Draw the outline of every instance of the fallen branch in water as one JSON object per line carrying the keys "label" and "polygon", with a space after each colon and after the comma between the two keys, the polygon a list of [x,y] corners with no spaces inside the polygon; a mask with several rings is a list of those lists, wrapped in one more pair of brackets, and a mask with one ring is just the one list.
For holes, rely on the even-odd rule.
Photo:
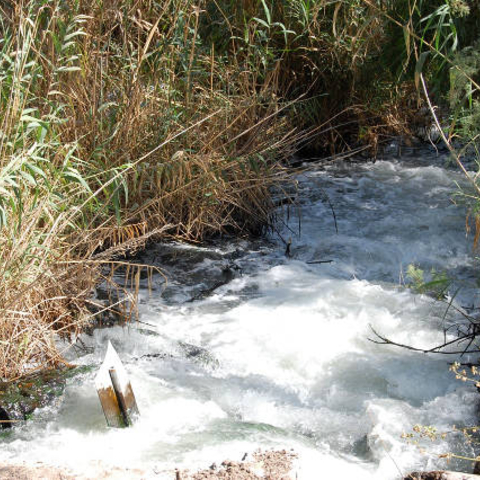
{"label": "fallen branch in water", "polygon": [[[463,355],[469,353],[478,353],[479,349],[477,345],[473,344],[477,347],[473,350],[469,350],[474,340],[480,333],[480,326],[474,325],[474,328],[468,333],[455,339],[428,349],[417,348],[410,345],[399,343],[381,335],[370,325],[369,326],[376,338],[368,338],[370,342],[380,345],[392,345],[409,350],[427,354],[432,353],[450,355]],[[443,349],[449,346],[463,342],[464,341],[470,341],[465,349],[458,351],[443,351]]]}

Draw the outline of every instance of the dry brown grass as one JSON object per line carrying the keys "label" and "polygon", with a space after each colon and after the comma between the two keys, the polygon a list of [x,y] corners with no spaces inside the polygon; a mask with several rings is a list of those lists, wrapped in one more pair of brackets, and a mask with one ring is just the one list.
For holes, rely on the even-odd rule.
{"label": "dry brown grass", "polygon": [[[121,257],[145,247],[147,241],[169,238],[198,242],[217,233],[259,234],[270,224],[272,211],[269,187],[283,180],[279,159],[288,155],[296,134],[282,114],[283,103],[272,95],[275,74],[262,86],[254,76],[238,75],[234,67],[216,59],[215,52],[198,45],[199,9],[190,0],[124,3],[112,0],[99,5],[95,2],[82,3],[83,11],[65,9],[62,2],[53,1],[41,6],[33,1],[15,3],[2,28],[6,41],[1,45],[7,53],[22,50],[17,66],[5,65],[7,73],[0,84],[3,93],[8,92],[8,83],[18,85],[3,98],[0,120],[5,134],[0,145],[0,212],[5,214],[0,226],[0,379],[14,379],[37,369],[55,366],[63,362],[56,338],[75,339],[92,320],[91,310],[111,309],[128,320],[134,314],[141,270],[146,266],[126,266]],[[115,268],[125,268],[127,289],[113,285],[112,305],[94,305],[91,298],[98,282],[110,282]]]}
{"label": "dry brown grass", "polygon": [[18,235],[10,235],[2,229],[0,239],[0,275],[2,279],[0,283],[0,378],[17,378],[30,371],[57,365],[63,361],[56,345],[56,335],[66,338],[79,334],[88,321],[86,300],[90,298],[98,277],[98,269],[86,264],[69,262],[68,255],[64,254],[68,246],[62,244],[52,231],[39,232],[37,226],[38,218],[34,213],[27,224],[23,226]]}

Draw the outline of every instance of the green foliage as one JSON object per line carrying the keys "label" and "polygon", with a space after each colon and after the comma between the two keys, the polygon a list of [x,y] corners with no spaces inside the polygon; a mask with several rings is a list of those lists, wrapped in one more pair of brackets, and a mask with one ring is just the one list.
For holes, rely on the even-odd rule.
{"label": "green foliage", "polygon": [[479,128],[480,110],[478,90],[474,82],[480,81],[480,53],[478,49],[480,45],[480,41],[472,45],[461,50],[454,58],[456,68],[451,68],[450,73],[450,93],[449,97],[453,120],[457,126],[457,131],[465,142],[477,137],[480,132]]}
{"label": "green foliage", "polygon": [[450,77],[450,67],[455,64],[455,55],[464,48],[471,46],[478,38],[478,27],[480,20],[480,12],[477,6],[463,0],[421,0],[413,3],[405,0],[386,2],[385,14],[393,21],[387,23],[386,28],[388,33],[384,51],[386,62],[389,67],[400,79],[411,77],[414,69],[418,67],[418,62],[423,61],[422,72],[426,77],[435,94],[441,96],[448,92]]}
{"label": "green foliage", "polygon": [[424,271],[411,263],[407,268],[406,276],[412,282],[409,286],[417,293],[427,294],[439,299],[445,299],[448,292],[448,289],[451,284],[451,280],[447,276],[445,272],[437,272],[434,268],[426,275]]}
{"label": "green foliage", "polygon": [[[57,211],[63,207],[53,202],[44,203],[45,196],[65,198],[68,194],[64,189],[73,192],[76,186],[88,191],[88,186],[77,169],[76,144],[64,145],[59,138],[59,131],[64,122],[66,104],[55,100],[56,91],[65,75],[79,70],[79,57],[75,52],[75,38],[84,34],[82,27],[85,17],[77,16],[57,25],[57,35],[49,27],[49,22],[42,30],[43,36],[52,38],[52,58],[40,61],[39,50],[33,46],[38,40],[40,24],[49,20],[42,15],[34,16],[34,1],[30,6],[31,19],[27,18],[22,22],[18,35],[4,25],[2,29],[4,35],[0,41],[0,121],[3,126],[0,148],[0,228],[20,229],[24,216],[40,208],[49,211]],[[49,88],[46,97],[39,96],[40,90],[49,76]]]}

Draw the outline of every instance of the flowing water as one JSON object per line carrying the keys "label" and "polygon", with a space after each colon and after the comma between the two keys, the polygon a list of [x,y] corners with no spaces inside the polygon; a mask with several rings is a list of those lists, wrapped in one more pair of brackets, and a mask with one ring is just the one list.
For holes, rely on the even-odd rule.
{"label": "flowing water", "polygon": [[[82,340],[92,350],[75,360],[96,368],[71,380],[59,404],[38,410],[33,419],[1,440],[0,461],[40,462],[64,466],[93,477],[100,471],[114,467],[141,468],[153,478],[172,478],[171,468],[205,468],[228,458],[237,460],[258,448],[294,449],[299,455],[299,479],[319,479],[331,474],[339,478],[392,480],[415,468],[446,467],[436,454],[448,451],[473,454],[456,433],[434,443],[428,441],[424,453],[401,438],[403,432],[411,432],[414,425],[434,425],[441,431],[477,420],[477,393],[449,372],[450,357],[436,357],[370,342],[371,328],[399,342],[425,348],[443,342],[444,329],[458,318],[444,318],[445,306],[404,287],[406,267],[413,263],[428,272],[432,267],[468,281],[475,277],[470,240],[465,237],[465,211],[450,200],[461,175],[445,167],[446,158],[423,151],[410,156],[348,166],[340,164],[298,175],[299,208],[287,211],[279,225],[281,237],[292,240],[290,259],[285,256],[285,245],[276,234],[261,242],[237,241],[203,247],[157,244],[143,258],[164,269],[169,284],[159,275],[154,278],[152,293],[141,291],[140,322],[128,328],[115,327],[96,331]],[[124,361],[137,396],[141,417],[131,429],[107,429],[93,383],[94,377],[110,339]],[[471,290],[465,289],[455,299],[456,304],[475,301]],[[335,210],[338,234],[331,207]]]}

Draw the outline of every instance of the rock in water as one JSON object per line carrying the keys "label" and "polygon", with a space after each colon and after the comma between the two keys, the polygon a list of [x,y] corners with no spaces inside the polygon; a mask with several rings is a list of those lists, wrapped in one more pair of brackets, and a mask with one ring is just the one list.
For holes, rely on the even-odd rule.
{"label": "rock in water", "polygon": [[480,480],[480,476],[478,475],[459,472],[443,471],[432,471],[430,472],[413,472],[406,476],[403,480]]}

